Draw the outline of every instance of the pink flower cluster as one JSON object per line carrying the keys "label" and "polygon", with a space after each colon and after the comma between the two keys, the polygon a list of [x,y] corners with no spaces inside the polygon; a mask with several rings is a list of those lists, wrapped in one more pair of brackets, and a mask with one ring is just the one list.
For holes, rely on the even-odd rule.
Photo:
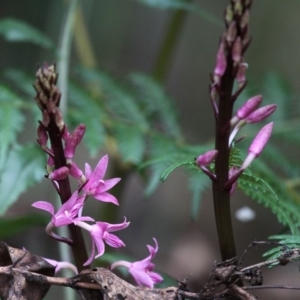
{"label": "pink flower cluster", "polygon": [[[66,202],[55,212],[55,208],[51,203],[44,201],[38,201],[32,204],[32,206],[50,213],[52,217],[46,228],[46,232],[53,238],[60,241],[72,244],[72,240],[67,239],[56,235],[53,231],[54,228],[73,224],[82,228],[89,232],[92,243],[92,250],[88,259],[84,264],[85,266],[90,264],[94,259],[103,255],[105,251],[105,244],[115,248],[125,247],[125,244],[114,232],[127,228],[130,224],[125,217],[123,222],[118,224],[112,224],[105,222],[98,222],[89,216],[82,216],[84,205],[89,196],[99,201],[112,203],[119,206],[118,200],[111,194],[108,191],[120,181],[120,178],[104,179],[108,164],[108,156],[106,155],[101,158],[93,171],[89,164],[85,163],[85,172],[83,173],[73,160],[74,155],[76,148],[82,139],[85,132],[85,125],[80,124],[71,135],[65,127],[62,137],[64,141],[64,150],[67,166],[62,167],[54,170],[54,163],[52,157],[52,151],[47,146],[48,135],[41,124],[38,129],[38,141],[41,146],[49,155],[47,165],[48,177],[54,184],[57,189],[59,189],[58,181],[63,180],[69,175],[77,179],[79,184],[78,188]],[[152,272],[154,265],[151,261],[154,257],[158,250],[158,245],[155,239],[155,248],[148,246],[150,252],[150,256],[140,262],[131,263],[123,261],[123,266],[128,267],[130,273],[139,285],[143,285],[152,288],[154,284],[163,280],[159,274]],[[112,269],[122,264],[118,262],[112,266]],[[59,267],[61,266],[55,263]]]}

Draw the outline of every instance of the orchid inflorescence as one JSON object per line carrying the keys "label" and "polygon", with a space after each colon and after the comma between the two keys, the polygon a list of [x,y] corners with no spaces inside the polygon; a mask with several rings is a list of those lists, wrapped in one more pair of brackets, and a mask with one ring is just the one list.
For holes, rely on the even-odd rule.
{"label": "orchid inflorescence", "polygon": [[[103,255],[105,251],[105,243],[114,248],[124,247],[125,243],[113,233],[126,228],[131,224],[124,218],[124,222],[117,224],[111,224],[106,222],[96,221],[91,217],[82,215],[84,205],[89,197],[93,197],[95,200],[119,205],[118,199],[107,191],[116,185],[122,178],[115,178],[103,180],[108,166],[108,155],[104,155],[99,161],[94,170],[86,162],[84,173],[73,160],[77,146],[79,145],[85,133],[85,124],[80,124],[71,134],[65,124],[59,107],[60,93],[56,85],[57,77],[54,65],[50,66],[45,63],[37,72],[34,86],[37,92],[35,99],[42,112],[43,118],[38,127],[38,142],[43,150],[48,156],[46,169],[48,174],[46,176],[53,184],[61,198],[62,204],[60,208],[56,211],[54,207],[51,203],[44,201],[33,202],[32,206],[50,213],[52,217],[46,228],[47,234],[58,241],[73,245],[73,240],[59,236],[53,232],[54,228],[72,224],[88,231],[92,241],[92,249],[89,257],[83,266],[88,266],[94,259]],[[155,265],[151,262],[158,250],[158,244],[154,238],[155,248],[148,246],[151,255],[141,261],[130,263],[131,262],[119,261],[112,265],[112,269],[119,266],[123,266],[127,267],[138,285],[145,286],[152,288],[154,284],[162,281],[164,279],[158,274],[152,271]],[[78,181],[78,188],[71,194],[69,182],[69,175]],[[68,264],[52,261],[55,266],[59,269]],[[50,146],[48,146],[48,140],[50,140]]]}
{"label": "orchid inflorescence", "polygon": [[[222,110],[231,112],[234,103],[245,87],[247,83],[246,76],[246,72],[248,65],[245,61],[244,54],[250,42],[249,31],[249,12],[251,7],[252,1],[248,1],[234,5],[229,5],[226,11],[225,16],[226,30],[221,37],[216,58],[216,63],[210,87],[210,97],[217,125],[219,121],[219,113],[222,105]],[[228,147],[231,149],[234,145],[234,139],[239,130],[245,125],[261,122],[272,114],[277,109],[275,104],[267,105],[259,108],[263,98],[261,95],[257,95],[247,100],[237,111],[234,117],[228,118],[229,114],[226,113],[227,118],[224,125],[221,129],[219,139],[224,139],[228,130],[232,130],[228,136]],[[269,140],[273,127],[272,122],[263,127],[256,136],[252,142],[248,150],[248,155],[241,166],[232,166],[228,172],[228,180],[225,184],[224,188],[230,191],[231,195],[234,191],[238,178],[243,172],[262,151]],[[217,148],[200,155],[196,160],[196,165],[207,175],[214,181],[218,180],[217,176],[211,170],[209,166],[218,156],[218,148]],[[233,84],[228,88],[228,78],[232,79],[237,87],[236,91],[232,92],[233,88]]]}

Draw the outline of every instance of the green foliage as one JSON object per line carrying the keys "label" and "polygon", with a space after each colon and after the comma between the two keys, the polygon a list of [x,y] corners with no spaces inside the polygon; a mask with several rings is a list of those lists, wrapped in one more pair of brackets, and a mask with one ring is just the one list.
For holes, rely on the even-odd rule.
{"label": "green foliage", "polygon": [[[282,245],[275,247],[268,251],[263,254],[264,257],[268,257],[268,260],[272,260],[277,258],[282,255],[284,251],[288,251],[296,248],[299,249],[300,247],[300,236],[298,235],[283,234],[281,235],[274,235],[269,237],[269,239],[274,240],[279,240],[275,242],[277,243],[276,244],[280,243]],[[280,262],[275,263],[271,265],[275,265],[279,263]]]}
{"label": "green foliage", "polygon": [[188,176],[188,185],[189,189],[191,192],[191,216],[194,221],[197,217],[201,206],[203,194],[206,189],[211,185],[211,181],[209,177],[201,171],[199,169],[197,172],[195,171],[192,172],[190,171],[187,172]]}
{"label": "green foliage", "polygon": [[38,146],[26,145],[28,146],[15,146],[7,155],[5,159],[5,163],[2,169],[0,176],[0,184],[1,198],[0,215],[4,215],[7,210],[18,198],[27,188],[31,186],[35,183],[43,179],[45,172],[44,168],[45,162],[44,154]]}
{"label": "green foliage", "polygon": [[193,4],[191,0],[135,0],[138,2],[148,6],[151,7],[163,10],[184,10],[196,13],[197,14],[204,19],[216,25],[221,26],[222,26],[222,21],[214,16],[209,12],[200,7]]}
{"label": "green foliage", "polygon": [[156,82],[151,77],[141,73],[131,73],[128,77],[131,82],[132,82],[136,100],[140,105],[144,112],[148,117],[153,117],[156,123],[166,126],[165,131],[170,133],[173,137],[180,138],[181,136],[181,130],[179,124],[178,117],[178,113],[175,107],[174,103],[166,94],[160,85]]}
{"label": "green foliage", "polygon": [[144,134],[141,128],[135,126],[123,124],[116,124],[114,128],[114,136],[118,142],[117,146],[120,154],[125,162],[129,162],[138,165],[142,161],[146,145]]}
{"label": "green foliage", "polygon": [[24,117],[22,112],[21,112],[19,107],[22,102],[20,98],[9,89],[4,86],[0,86],[0,142],[1,140],[0,147],[0,170],[2,170],[10,147],[12,144],[16,143],[17,134],[22,130],[24,122]]}
{"label": "green foliage", "polygon": [[19,216],[15,217],[5,218],[0,218],[0,239],[3,240],[11,237],[19,233],[21,233],[25,230],[38,226],[46,226],[48,222],[48,217],[44,216],[44,214],[27,214]]}
{"label": "green foliage", "polygon": [[53,44],[51,40],[43,33],[35,28],[26,23],[22,21],[11,18],[8,18],[0,20],[0,33],[7,41],[12,42],[29,42],[40,46],[49,49],[53,48]]}

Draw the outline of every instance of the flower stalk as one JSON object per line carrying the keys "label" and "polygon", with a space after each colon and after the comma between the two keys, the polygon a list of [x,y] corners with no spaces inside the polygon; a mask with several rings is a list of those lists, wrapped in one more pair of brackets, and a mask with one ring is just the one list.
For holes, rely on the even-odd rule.
{"label": "flower stalk", "polygon": [[[43,118],[39,125],[44,128],[48,135],[50,141],[51,147],[47,152],[52,153],[51,158],[53,161],[55,169],[57,170],[63,167],[67,167],[67,164],[62,141],[62,137],[66,128],[59,107],[61,94],[56,84],[59,75],[56,73],[55,66],[44,63],[38,70],[36,74],[36,80],[34,86],[37,93],[35,99],[39,108],[41,109]],[[72,242],[71,246],[76,265],[80,272],[83,268],[83,264],[88,258],[87,252],[81,229],[73,224],[69,224],[68,226]],[[70,178],[66,177],[57,181],[59,194],[62,204],[64,204],[72,195],[69,179]],[[39,137],[39,139],[44,141],[41,144],[45,147],[44,138]]]}
{"label": "flower stalk", "polygon": [[[215,216],[219,242],[222,260],[226,260],[236,256],[235,245],[232,224],[230,206],[230,196],[231,186],[225,189],[225,185],[229,180],[229,158],[230,154],[229,141],[231,129],[229,125],[232,118],[233,107],[236,97],[242,90],[245,86],[245,81],[244,74],[241,74],[240,65],[244,66],[244,60],[243,56],[250,40],[248,36],[248,21],[249,11],[252,1],[241,0],[243,1],[232,1],[225,13],[226,32],[221,37],[214,74],[210,88],[210,93],[216,117],[215,142],[215,148],[218,152],[215,161],[215,170],[216,180],[212,181]],[[237,91],[233,91],[234,83],[236,79],[240,85]]]}

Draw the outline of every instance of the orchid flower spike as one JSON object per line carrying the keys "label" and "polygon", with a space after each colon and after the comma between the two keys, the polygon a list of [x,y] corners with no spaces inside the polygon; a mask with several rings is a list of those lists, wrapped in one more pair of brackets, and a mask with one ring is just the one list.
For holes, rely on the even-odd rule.
{"label": "orchid flower spike", "polygon": [[93,172],[89,164],[85,163],[85,177],[88,181],[83,188],[84,192],[88,195],[92,196],[99,201],[108,202],[118,205],[118,200],[114,196],[106,192],[118,183],[122,178],[116,178],[105,180],[103,180],[107,167],[108,163],[108,155],[106,155],[101,158]]}
{"label": "orchid flower spike", "polygon": [[147,245],[150,255],[143,260],[131,263],[127,261],[121,260],[116,262],[111,265],[111,270],[117,267],[123,267],[127,268],[130,274],[132,275],[138,286],[143,286],[151,288],[156,284],[162,282],[163,280],[162,276],[157,273],[151,271],[156,267],[151,261],[155,256],[158,250],[158,244],[155,238],[153,239],[155,243],[155,248],[149,245]]}
{"label": "orchid flower spike", "polygon": [[[118,231],[124,229],[128,227],[130,223],[126,221],[126,218],[124,218],[124,222],[119,224],[112,224],[104,222],[97,222],[93,226],[83,221],[88,217],[83,217],[81,218],[76,218],[75,225],[87,230],[90,234],[92,239],[92,250],[89,258],[84,264],[84,266],[89,265],[93,259],[103,255],[105,251],[105,243],[112,247],[117,248],[125,246],[124,242],[114,234],[110,232]],[[97,247],[98,254],[95,257],[95,248]]]}
{"label": "orchid flower spike", "polygon": [[245,170],[251,163],[254,159],[260,155],[267,143],[271,135],[273,127],[273,122],[266,124],[262,129],[261,129],[253,140],[248,150],[248,155],[244,161],[241,167],[242,170]]}

